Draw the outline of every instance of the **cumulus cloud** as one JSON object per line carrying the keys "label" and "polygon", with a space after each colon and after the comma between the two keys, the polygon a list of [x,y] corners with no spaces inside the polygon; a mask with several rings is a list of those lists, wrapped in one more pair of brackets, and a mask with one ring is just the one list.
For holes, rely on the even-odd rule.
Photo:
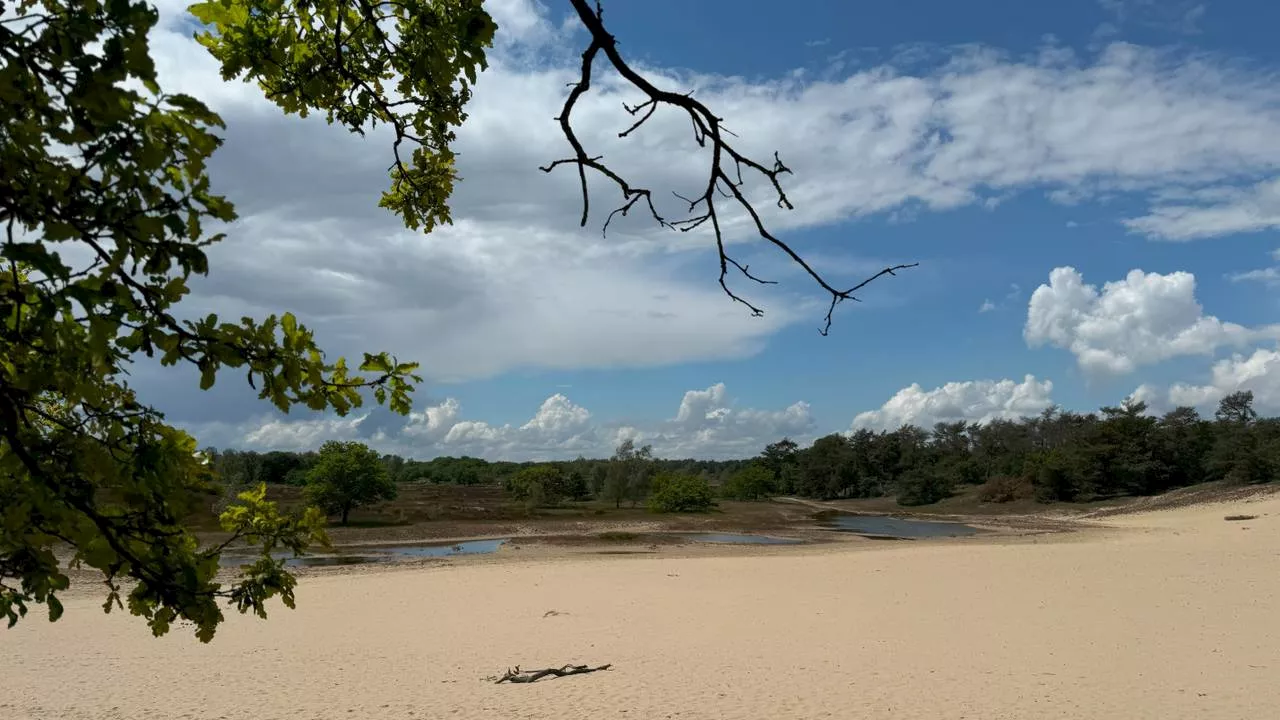
{"label": "cumulus cloud", "polygon": [[1134,269],[1122,280],[1105,283],[1102,289],[1085,284],[1083,276],[1072,267],[1056,267],[1050,274],[1049,283],[1040,285],[1031,296],[1023,337],[1031,347],[1050,345],[1071,351],[1081,369],[1091,375],[1119,375],[1178,356],[1209,355],[1220,347],[1241,345],[1280,334],[1278,327],[1249,328],[1205,314],[1195,295],[1195,277],[1189,272],[1173,272],[1165,275]]}
{"label": "cumulus cloud", "polygon": [[651,444],[659,457],[736,458],[754,455],[768,443],[786,436],[804,442],[813,432],[815,424],[808,404],[800,401],[778,411],[736,407],[721,382],[707,388],[685,392],[672,418],[653,422],[628,424],[601,421],[561,392],[549,396],[526,423],[497,425],[464,417],[460,401],[451,397],[411,413],[406,420],[384,423],[372,430],[372,412],[342,418],[320,416],[304,419],[265,417],[237,424],[215,422],[189,426],[206,445],[264,450],[278,449],[297,450],[313,449],[329,439],[359,439],[380,450],[418,458],[468,455],[497,460],[539,460],[572,458],[578,456],[607,457],[621,441],[630,438],[638,444]]}
{"label": "cumulus cloud", "polygon": [[1256,409],[1261,413],[1272,415],[1280,413],[1280,350],[1260,348],[1248,355],[1236,354],[1213,364],[1210,381],[1206,384],[1198,385],[1186,383],[1176,383],[1170,387],[1167,396],[1170,405],[1190,405],[1207,412],[1212,411],[1223,397],[1235,391],[1253,391]]}
{"label": "cumulus cloud", "polygon": [[1054,404],[1051,399],[1053,385],[1050,380],[1039,381],[1028,373],[1020,383],[1010,379],[954,382],[926,391],[917,382],[900,390],[879,409],[860,413],[853,420],[852,429],[857,430],[862,428],[892,430],[904,424],[911,424],[929,428],[938,422],[966,421],[984,423],[997,419],[1014,419],[1035,415]]}

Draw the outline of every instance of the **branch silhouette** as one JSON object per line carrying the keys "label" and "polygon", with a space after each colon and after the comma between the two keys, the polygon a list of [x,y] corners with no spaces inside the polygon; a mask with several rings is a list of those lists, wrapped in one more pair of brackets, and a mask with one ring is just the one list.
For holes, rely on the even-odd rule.
{"label": "branch silhouette", "polygon": [[[766,179],[776,195],[777,207],[788,210],[795,209],[782,186],[781,177],[792,173],[775,152],[770,164],[762,163],[738,151],[726,137],[735,136],[709,108],[688,93],[681,94],[660,89],[630,67],[618,51],[616,41],[603,24],[603,10],[598,0],[593,8],[589,0],[569,0],[592,39],[582,54],[581,75],[572,86],[557,120],[573,151],[573,156],[556,160],[539,169],[549,173],[560,166],[576,166],[584,204],[580,224],[585,227],[591,214],[587,177],[588,169],[612,181],[622,192],[624,202],[609,213],[601,230],[606,233],[615,216],[625,216],[640,203],[661,226],[686,233],[708,223],[714,233],[720,268],[718,283],[729,298],[747,307],[753,316],[763,315],[763,310],[732,290],[728,282],[731,267],[745,278],[758,284],[777,284],[752,273],[748,265],[742,264],[726,250],[719,199],[746,211],[758,235],[789,257],[831,297],[820,334],[828,336],[836,306],[846,300],[859,301],[855,294],[876,279],[919,265],[912,263],[889,266],[846,289],[838,288],[817,271],[796,251],[766,227],[756,208],[744,193],[744,172]],[[672,193],[688,204],[687,216],[680,219],[667,219],[658,212],[650,189],[634,186],[602,162],[602,156],[589,155],[575,131],[571,120],[578,101],[591,89],[594,62],[601,52],[617,72],[647,98],[641,103],[622,106],[636,120],[617,136],[624,139],[642,127],[662,104],[683,110],[691,120],[695,143],[712,151],[704,192],[691,198]]]}

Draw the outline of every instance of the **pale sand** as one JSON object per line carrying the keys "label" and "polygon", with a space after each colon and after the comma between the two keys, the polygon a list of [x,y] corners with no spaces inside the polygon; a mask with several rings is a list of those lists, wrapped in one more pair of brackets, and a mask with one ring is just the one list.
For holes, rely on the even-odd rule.
{"label": "pale sand", "polygon": [[[1079,719],[1280,718],[1280,499],[1272,498],[1106,519],[1106,528],[1036,539],[928,543],[871,543],[716,557],[572,558],[313,576],[303,580],[297,611],[275,610],[267,622],[235,616],[208,647],[184,632],[154,640],[138,618],[102,615],[90,598],[75,598],[57,625],[36,618],[0,635],[0,718],[506,718],[781,719],[788,718]],[[520,685],[494,685],[482,679],[515,664],[538,668],[571,662],[615,664],[613,671]],[[1229,512],[1261,515],[1251,522],[1224,522]]]}

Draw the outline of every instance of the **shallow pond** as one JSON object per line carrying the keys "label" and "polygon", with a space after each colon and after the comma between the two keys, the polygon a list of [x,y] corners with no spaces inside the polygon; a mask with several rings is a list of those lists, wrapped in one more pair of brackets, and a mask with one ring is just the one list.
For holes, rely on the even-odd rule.
{"label": "shallow pond", "polygon": [[780,545],[799,544],[805,542],[799,539],[783,538],[751,534],[709,533],[677,533],[676,536],[695,542],[730,544],[749,544]]}
{"label": "shallow pond", "polygon": [[820,520],[825,528],[842,532],[846,532],[881,538],[928,538],[970,536],[980,532],[977,528],[959,523],[896,518],[887,516],[876,516],[841,514],[824,515],[820,516]]}
{"label": "shallow pond", "polygon": [[374,552],[388,554],[394,557],[442,557],[469,554],[484,554],[496,552],[504,544],[509,542],[510,538],[491,538],[455,543],[441,543],[393,546],[386,546],[370,549]]}
{"label": "shallow pond", "polygon": [[[286,566],[299,567],[337,566],[387,562],[403,559],[429,557],[446,557],[459,555],[492,553],[509,541],[509,538],[493,538],[454,543],[437,543],[360,548],[360,554],[312,554],[294,558],[288,553],[274,554],[277,559],[284,558]],[[229,554],[224,557],[224,562],[247,563],[253,560],[249,557]]]}

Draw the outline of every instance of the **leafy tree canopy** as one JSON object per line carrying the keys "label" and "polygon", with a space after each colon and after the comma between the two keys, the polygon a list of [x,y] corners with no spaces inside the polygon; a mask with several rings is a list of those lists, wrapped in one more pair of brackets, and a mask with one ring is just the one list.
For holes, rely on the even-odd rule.
{"label": "leafy tree canopy", "polygon": [[715,504],[714,496],[711,488],[705,479],[692,475],[673,473],[665,473],[654,477],[652,485],[652,492],[649,498],[648,507],[652,512],[665,513],[692,512],[705,512],[711,509]]}
{"label": "leafy tree canopy", "polygon": [[307,474],[305,491],[308,500],[331,515],[340,515],[342,525],[348,524],[350,511],[357,507],[396,498],[397,490],[381,457],[364,443],[329,441],[322,445],[316,463]]}

